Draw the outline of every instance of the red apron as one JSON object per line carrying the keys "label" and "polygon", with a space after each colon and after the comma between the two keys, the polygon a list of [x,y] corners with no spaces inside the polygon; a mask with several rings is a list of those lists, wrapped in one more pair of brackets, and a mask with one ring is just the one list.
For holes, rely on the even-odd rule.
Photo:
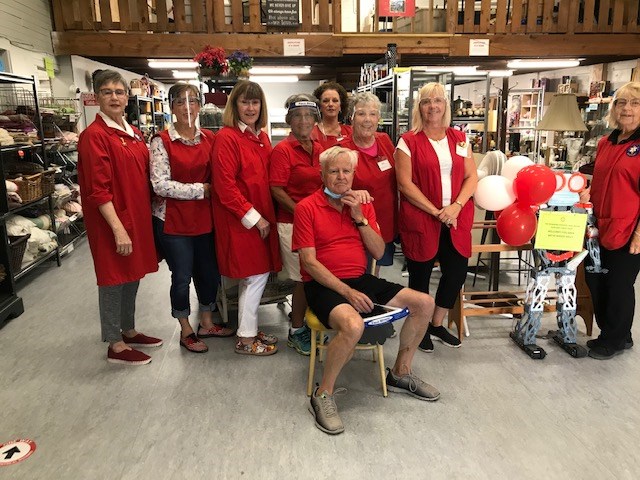
{"label": "red apron", "polygon": [[[212,132],[202,129],[199,145],[186,145],[179,140],[171,141],[168,131],[164,131],[159,135],[168,154],[171,171],[171,179],[181,183],[211,183],[211,159],[215,138]],[[166,208],[164,228],[164,233],[174,235],[195,236],[210,233],[213,228],[211,202],[208,198],[188,200],[170,198],[166,198]]]}
{"label": "red apron", "polygon": [[[257,137],[247,129],[244,133],[238,127],[224,127],[216,136],[213,155],[212,172],[213,187],[212,198],[214,217],[216,247],[220,274],[233,278],[242,278],[263,273],[280,271],[282,267],[281,262],[275,214],[269,186],[269,165],[268,161],[271,151],[271,146],[268,136],[262,130]],[[241,220],[252,207],[271,224],[270,234],[263,241],[256,227],[248,229],[242,225]]]}
{"label": "red apron", "polygon": [[[402,194],[400,199],[399,228],[404,255],[415,261],[428,261],[435,257],[439,247],[440,228],[445,228],[437,218],[412,205]],[[438,209],[442,208],[442,190],[440,165],[435,151],[424,132],[408,132],[402,136],[411,151],[412,181],[434,205]],[[460,254],[468,258],[471,256],[471,230],[473,222],[474,210],[473,201],[468,201],[462,209],[457,220],[457,228],[451,228],[451,237],[453,245]],[[451,188],[453,201],[457,198],[464,180],[464,168],[465,158],[456,153],[456,143],[466,142],[465,134],[452,128],[447,128],[446,133],[452,158]]]}
{"label": "red apron", "polygon": [[[135,139],[119,129],[108,127],[101,116],[97,115],[95,121],[81,133],[78,145],[78,179],[81,189],[84,220],[95,269],[98,286],[118,285],[139,280],[147,274],[159,270],[152,230],[149,179],[149,152],[140,132],[134,126]],[[114,204],[114,209],[132,241],[133,251],[128,257],[116,254],[116,245],[112,230],[97,207],[110,201]]]}
{"label": "red apron", "polygon": [[395,161],[393,155],[395,149],[388,135],[384,133],[375,134],[378,151],[375,158],[359,150],[350,137],[339,145],[359,153],[359,160],[356,169],[352,187],[354,190],[361,189],[367,190],[374,198],[373,205],[375,209],[377,219],[385,244],[393,241],[397,234],[397,217],[398,203],[397,186],[395,170]]}
{"label": "red apron", "polygon": [[634,140],[620,144],[613,144],[607,136],[600,140],[598,145],[591,189],[591,201],[593,205],[599,231],[599,241],[606,248],[611,250],[620,248],[627,244],[637,224],[640,213],[640,140]]}

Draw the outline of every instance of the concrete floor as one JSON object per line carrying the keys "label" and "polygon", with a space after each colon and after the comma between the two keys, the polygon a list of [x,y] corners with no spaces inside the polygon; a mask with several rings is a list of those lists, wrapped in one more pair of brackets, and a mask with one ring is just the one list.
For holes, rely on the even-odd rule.
{"label": "concrete floor", "polygon": [[[392,393],[383,399],[375,366],[362,353],[345,368],[338,383],[349,391],[336,399],[347,431],[335,438],[318,431],[308,410],[305,389],[308,360],[286,347],[286,311],[270,305],[261,308],[264,329],[281,337],[279,354],[266,358],[248,358],[233,353],[233,339],[207,339],[210,350],[206,355],[192,355],[179,347],[177,323],[170,318],[167,266],[142,281],[138,299],[138,326],[141,331],[164,338],[165,345],[150,351],[154,362],[142,367],[113,366],[105,361],[106,346],[100,342],[95,279],[86,241],[59,268],[51,267],[21,286],[26,312],[0,330],[0,444],[18,438],[31,438],[38,446],[33,455],[21,463],[0,468],[0,479],[305,479],[309,478],[464,479],[635,479],[640,477],[640,413],[636,406],[640,393],[640,363],[634,348],[608,361],[572,358],[549,340],[538,341],[549,353],[543,361],[532,361],[508,339],[513,320],[502,317],[469,319],[471,334],[459,349],[450,349],[437,342],[434,354],[417,352],[414,371],[443,392],[440,401],[431,403]],[[385,343],[386,363],[393,363],[398,338]],[[403,283],[398,264],[382,273]],[[546,317],[541,333],[554,327],[554,317]]]}

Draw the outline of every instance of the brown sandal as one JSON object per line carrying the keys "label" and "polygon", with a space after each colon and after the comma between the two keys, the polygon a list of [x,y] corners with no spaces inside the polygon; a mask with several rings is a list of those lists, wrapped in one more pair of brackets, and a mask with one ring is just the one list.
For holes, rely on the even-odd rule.
{"label": "brown sandal", "polygon": [[199,324],[197,337],[202,338],[221,337],[219,338],[229,337],[233,336],[236,332],[232,329],[228,327],[224,327],[220,325],[215,324],[210,328],[206,328]]}
{"label": "brown sandal", "polygon": [[198,338],[194,332],[186,337],[180,337],[180,345],[186,349],[191,352],[198,353],[207,353],[208,349],[207,345]]}

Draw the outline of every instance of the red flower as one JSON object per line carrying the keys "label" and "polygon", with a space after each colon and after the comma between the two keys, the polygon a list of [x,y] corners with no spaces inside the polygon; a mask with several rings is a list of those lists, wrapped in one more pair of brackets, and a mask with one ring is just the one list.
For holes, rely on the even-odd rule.
{"label": "red flower", "polygon": [[199,63],[201,67],[213,69],[215,71],[219,74],[226,73],[228,70],[228,64],[226,58],[226,53],[224,49],[220,47],[213,47],[210,45],[206,45],[201,52],[196,55],[193,60]]}

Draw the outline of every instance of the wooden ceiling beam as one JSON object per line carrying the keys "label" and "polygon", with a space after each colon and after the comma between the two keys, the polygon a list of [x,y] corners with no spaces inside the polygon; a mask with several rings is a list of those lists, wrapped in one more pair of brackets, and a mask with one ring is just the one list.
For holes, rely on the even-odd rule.
{"label": "wooden ceiling beam", "polygon": [[[518,58],[571,57],[607,56],[638,56],[638,46],[640,42],[640,34],[541,34],[539,35],[497,35],[493,36],[481,35],[473,35],[474,39],[486,38],[490,40],[489,52],[491,57]],[[450,57],[462,57],[468,55],[470,37],[458,35],[451,37]]]}
{"label": "wooden ceiling beam", "polygon": [[[94,57],[104,56],[164,58],[182,58],[194,55],[203,46],[208,44],[220,46],[230,51],[237,49],[244,50],[256,58],[283,56],[283,39],[305,38],[307,57],[340,57],[344,55],[374,54],[383,56],[389,43],[396,43],[398,54],[443,56],[454,58],[468,57],[470,35],[424,35],[408,34],[404,35],[328,34],[301,35],[289,34],[220,34],[186,33],[176,34],[132,32],[126,33],[70,32],[53,32],[52,36],[55,55],[78,55]],[[537,35],[474,35],[473,38],[486,38],[490,40],[490,56],[498,58],[513,58],[613,56],[637,56],[640,34],[541,34]]]}
{"label": "wooden ceiling beam", "polygon": [[307,55],[315,57],[340,57],[343,53],[343,46],[341,38],[330,34],[299,35],[273,34],[213,34],[183,33],[179,34],[131,32],[123,33],[71,32],[53,32],[52,37],[55,55],[77,55],[95,57],[108,56],[158,58],[177,58],[194,56],[203,46],[208,44],[223,47],[226,51],[244,50],[254,57],[276,57],[283,56],[283,39],[304,38]]}

